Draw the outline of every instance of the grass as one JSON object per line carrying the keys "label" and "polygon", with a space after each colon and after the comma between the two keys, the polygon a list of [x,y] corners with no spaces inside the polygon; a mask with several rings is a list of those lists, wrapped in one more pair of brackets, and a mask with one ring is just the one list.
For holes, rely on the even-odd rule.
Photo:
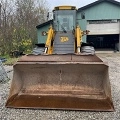
{"label": "grass", "polygon": [[3,64],[6,65],[13,65],[17,62],[18,58],[9,58],[11,57],[7,58],[7,61]]}
{"label": "grass", "polygon": [[6,56],[0,56],[7,59],[7,61],[2,64],[6,65],[14,65],[16,63],[19,58],[15,58],[15,57],[12,58],[8,55],[4,55]]}

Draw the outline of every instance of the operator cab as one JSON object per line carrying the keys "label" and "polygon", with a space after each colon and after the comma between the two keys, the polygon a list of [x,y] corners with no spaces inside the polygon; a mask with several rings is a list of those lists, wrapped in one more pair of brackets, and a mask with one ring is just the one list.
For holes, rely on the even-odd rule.
{"label": "operator cab", "polygon": [[59,7],[55,7],[53,11],[53,15],[54,19],[53,17],[54,23],[53,21],[53,26],[55,30],[55,31],[59,31],[63,32],[72,31],[76,26],[76,7],[72,6],[57,6]]}

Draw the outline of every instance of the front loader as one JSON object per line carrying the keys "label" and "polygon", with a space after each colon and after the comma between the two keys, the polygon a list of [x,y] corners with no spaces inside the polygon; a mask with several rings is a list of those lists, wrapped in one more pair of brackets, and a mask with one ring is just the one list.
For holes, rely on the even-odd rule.
{"label": "front loader", "polygon": [[112,100],[108,69],[108,65],[95,55],[94,47],[89,44],[82,43],[82,36],[88,33],[90,31],[82,31],[76,23],[76,7],[72,6],[57,6],[53,11],[53,24],[50,25],[48,32],[43,32],[44,35],[47,35],[47,39],[43,51],[38,49],[37,54],[33,54],[22,56],[17,62],[14,66],[13,80],[12,81],[10,92],[6,105],[6,107],[19,108],[28,108],[51,109],[77,110],[103,111],[113,111],[114,109]]}

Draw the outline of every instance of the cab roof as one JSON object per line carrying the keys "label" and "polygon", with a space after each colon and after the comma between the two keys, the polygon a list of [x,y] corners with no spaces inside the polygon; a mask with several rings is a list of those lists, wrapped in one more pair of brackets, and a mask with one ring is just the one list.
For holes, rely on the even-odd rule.
{"label": "cab roof", "polygon": [[75,6],[59,6],[55,7],[53,11],[58,10],[77,10]]}

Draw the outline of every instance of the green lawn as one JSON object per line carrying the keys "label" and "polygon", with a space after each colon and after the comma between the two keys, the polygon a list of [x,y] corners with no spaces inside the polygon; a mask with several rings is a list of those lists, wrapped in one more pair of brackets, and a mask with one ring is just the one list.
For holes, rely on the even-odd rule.
{"label": "green lawn", "polygon": [[16,63],[18,59],[19,58],[7,58],[7,61],[3,64],[8,65],[12,65]]}
{"label": "green lawn", "polygon": [[15,57],[12,58],[8,55],[4,55],[6,56],[0,56],[7,59],[7,61],[2,64],[6,65],[12,65],[16,63],[19,58],[15,58]]}

